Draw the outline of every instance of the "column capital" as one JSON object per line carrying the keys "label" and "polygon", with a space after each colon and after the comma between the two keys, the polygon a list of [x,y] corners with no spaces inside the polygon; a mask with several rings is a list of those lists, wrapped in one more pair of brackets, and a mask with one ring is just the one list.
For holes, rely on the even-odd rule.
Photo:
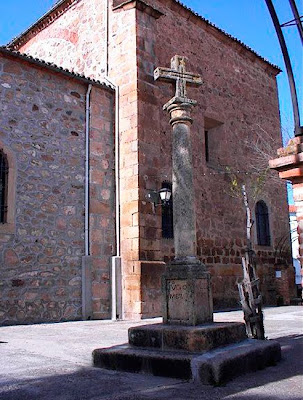
{"label": "column capital", "polygon": [[194,100],[188,99],[186,98],[174,97],[167,103],[163,106],[163,110],[164,110],[170,113],[170,123],[173,127],[176,123],[183,123],[192,124],[193,121],[191,117],[191,112],[192,108],[198,103]]}

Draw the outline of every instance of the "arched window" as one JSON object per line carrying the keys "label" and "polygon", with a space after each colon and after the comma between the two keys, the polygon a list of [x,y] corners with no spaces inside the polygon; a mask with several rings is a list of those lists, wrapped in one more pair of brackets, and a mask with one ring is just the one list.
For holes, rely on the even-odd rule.
{"label": "arched window", "polygon": [[[174,237],[173,226],[173,200],[172,195],[168,203],[163,203],[162,206],[162,237],[165,238],[172,238]],[[162,183],[162,188],[168,188],[172,191],[172,184],[166,181]]]}
{"label": "arched window", "polygon": [[0,236],[3,234],[14,234],[15,230],[15,209],[16,187],[16,177],[17,173],[16,168],[16,158],[14,153],[0,140]]}
{"label": "arched window", "polygon": [[255,211],[256,217],[257,239],[257,241],[258,245],[265,246],[270,246],[271,242],[270,234],[269,221],[268,207],[264,201],[261,200],[257,202]]}
{"label": "arched window", "polygon": [[4,224],[5,223],[7,222],[7,207],[8,187],[8,162],[6,154],[1,150],[0,151],[0,223]]}

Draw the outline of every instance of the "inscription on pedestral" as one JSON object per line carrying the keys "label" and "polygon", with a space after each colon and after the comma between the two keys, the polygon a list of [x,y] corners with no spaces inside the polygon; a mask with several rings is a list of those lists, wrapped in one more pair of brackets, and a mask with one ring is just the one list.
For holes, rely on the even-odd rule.
{"label": "inscription on pedestral", "polygon": [[173,279],[175,280],[167,280],[167,296],[168,304],[167,302],[168,310],[168,318],[170,319],[184,321],[189,320],[190,316],[190,309],[189,304],[192,300],[193,293],[187,280]]}
{"label": "inscription on pedestral", "polygon": [[[197,273],[188,278],[181,276],[179,279],[177,276],[167,277],[165,281],[166,306],[164,312],[164,321],[169,324],[196,325],[213,321],[211,292],[209,275],[203,271],[199,274]],[[174,267],[170,272],[175,274],[179,267]],[[180,275],[184,275],[184,269],[180,271]]]}

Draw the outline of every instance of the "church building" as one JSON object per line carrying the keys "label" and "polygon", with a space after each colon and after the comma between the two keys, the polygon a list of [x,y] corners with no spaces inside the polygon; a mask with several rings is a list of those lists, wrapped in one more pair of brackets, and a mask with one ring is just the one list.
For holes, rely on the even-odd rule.
{"label": "church building", "polygon": [[172,133],[168,115],[161,107],[173,96],[175,87],[153,80],[156,67],[170,67],[170,59],[176,55],[187,57],[186,69],[202,76],[203,84],[197,88],[188,88],[189,97],[198,101],[193,111],[192,139],[198,256],[211,273],[214,309],[239,308],[237,281],[242,275],[241,259],[246,249],[246,214],[242,197],[230,196],[233,174],[246,186],[254,221],[252,236],[257,259],[257,271],[265,304],[288,304],[294,293],[294,275],[291,259],[286,188],[279,180],[268,179],[258,191],[254,190],[258,178],[253,169],[256,159],[248,143],[256,143],[263,134],[278,148],[282,146],[276,78],[280,70],[242,43],[176,0],[61,0],[35,23],[6,46],[0,48],[0,294],[0,324],[15,324],[71,320],[120,318],[135,319],[154,317],[162,314],[161,279],[166,263],[174,258],[173,197],[166,204],[158,195],[160,189],[171,189],[172,161]]}

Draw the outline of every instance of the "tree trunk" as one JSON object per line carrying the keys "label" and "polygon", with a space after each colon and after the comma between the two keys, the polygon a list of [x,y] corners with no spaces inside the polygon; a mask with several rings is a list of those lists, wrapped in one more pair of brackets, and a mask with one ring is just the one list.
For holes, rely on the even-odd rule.
{"label": "tree trunk", "polygon": [[256,268],[255,255],[252,248],[251,233],[251,229],[253,225],[245,185],[242,185],[242,192],[244,204],[246,212],[246,224],[247,246],[245,253],[245,257],[242,257],[243,279],[238,285],[241,303],[244,314],[244,318],[246,325],[247,333],[250,338],[265,340],[262,306],[262,297],[259,286],[259,280],[256,274]]}

